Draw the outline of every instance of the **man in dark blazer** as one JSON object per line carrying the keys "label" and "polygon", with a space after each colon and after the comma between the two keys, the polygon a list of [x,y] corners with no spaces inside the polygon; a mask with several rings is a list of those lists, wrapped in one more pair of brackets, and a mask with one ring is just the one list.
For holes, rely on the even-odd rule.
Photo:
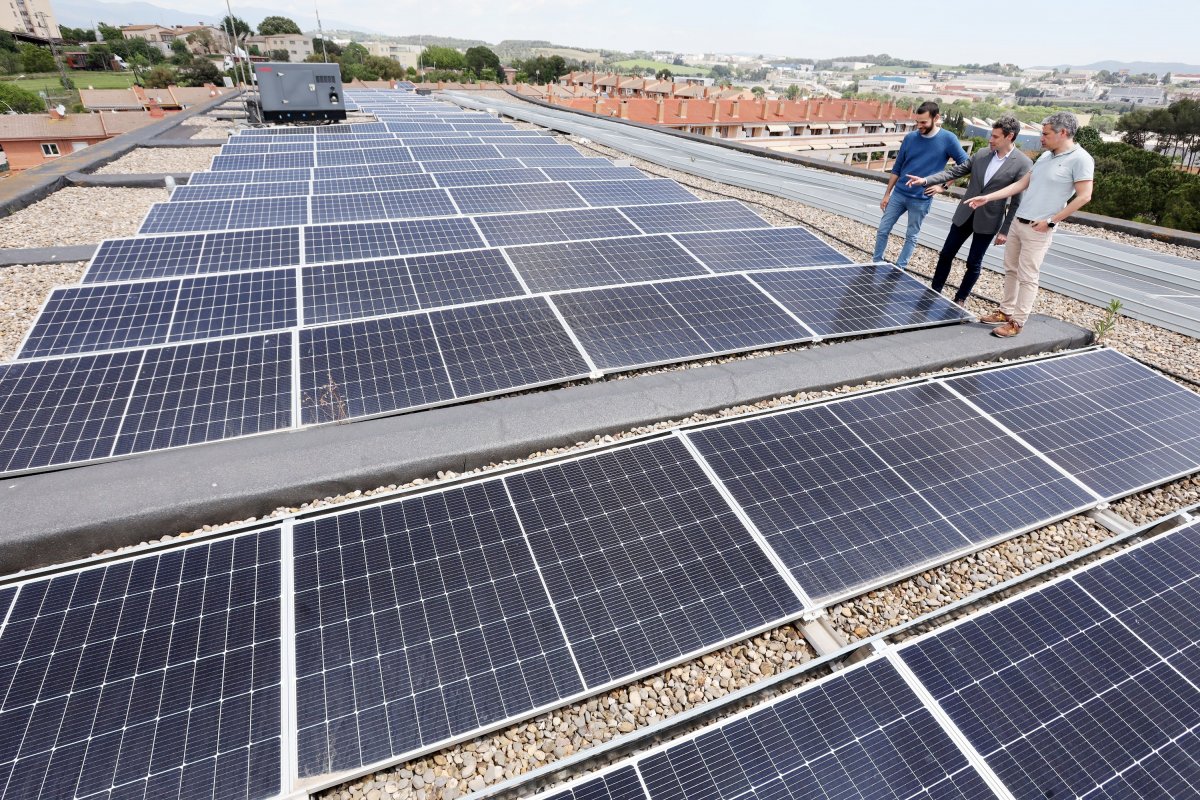
{"label": "man in dark blazer", "polygon": [[967,299],[980,274],[983,257],[993,237],[997,245],[1003,245],[1020,202],[1021,194],[1014,195],[1007,204],[989,204],[973,210],[965,201],[991,191],[997,190],[1016,182],[1032,169],[1032,160],[1014,146],[1021,124],[1013,116],[1005,115],[995,121],[990,138],[990,147],[976,154],[964,164],[952,165],[942,172],[923,177],[907,175],[907,185],[936,187],[967,174],[971,176],[964,198],[955,211],[952,226],[941,250],[932,283],[933,290],[940,293],[947,280],[952,262],[967,239],[972,239],[967,259],[967,270],[953,301],[965,308]]}

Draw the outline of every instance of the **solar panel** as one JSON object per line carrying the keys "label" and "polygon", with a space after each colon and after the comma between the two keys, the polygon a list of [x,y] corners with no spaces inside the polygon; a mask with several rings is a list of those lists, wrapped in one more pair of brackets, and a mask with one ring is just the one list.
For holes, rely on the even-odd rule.
{"label": "solar panel", "polygon": [[651,798],[842,798],[861,797],[977,800],[995,795],[892,665],[880,659],[795,691],[761,709],[742,714],[719,726],[709,726],[698,735],[637,760],[637,767]]}
{"label": "solar panel", "polygon": [[542,210],[585,207],[588,203],[567,184],[561,183],[504,186],[477,186],[453,188],[448,190],[462,213],[469,214]]}
{"label": "solar panel", "polygon": [[470,220],[462,218],[437,219],[316,226],[305,228],[305,260],[311,264],[400,255],[480,248],[487,246]]}
{"label": "solar panel", "polygon": [[112,239],[101,242],[80,282],[87,283],[145,278],[167,277],[194,272],[197,265],[204,239],[202,235]]}
{"label": "solar panel", "polygon": [[693,431],[686,434],[817,606],[980,546],[1091,507],[1095,499],[940,385],[923,384]]}
{"label": "solar panel", "polygon": [[58,288],[52,292],[19,352],[21,358],[89,352],[165,342],[179,289],[179,281],[157,281],[137,284],[107,284]]}
{"label": "solar panel", "polygon": [[384,207],[386,218],[397,219],[454,215],[459,212],[444,189],[432,189],[430,190],[398,191],[383,192],[380,194]]}
{"label": "solar panel", "polygon": [[299,168],[287,170],[234,170],[199,172],[193,173],[189,178],[186,186],[191,187],[206,185],[262,183],[306,181],[312,179],[311,170],[307,168]]}
{"label": "solar panel", "polygon": [[604,162],[582,167],[545,167],[541,169],[551,180],[562,181],[594,181],[619,180],[624,181],[649,179],[646,174],[633,167],[618,167],[604,160]]}
{"label": "solar panel", "polygon": [[668,282],[564,293],[553,298],[556,305],[597,366],[603,369],[618,369],[668,362],[735,350],[807,339],[812,335],[741,276],[716,276],[679,282]]}
{"label": "solar panel", "polygon": [[[362,179],[351,184],[357,191],[374,191],[434,188],[435,184],[431,175],[421,173],[413,174],[382,176],[375,178],[363,176]],[[314,181],[312,191],[313,195],[334,195],[345,194],[349,188],[346,177],[336,179],[323,179]]]}
{"label": "solar panel", "polygon": [[498,170],[477,170],[458,172],[443,172],[436,175],[437,185],[444,187],[499,185],[547,182],[548,178],[541,170],[528,168],[513,168]]}
{"label": "solar panel", "polygon": [[[462,398],[585,377],[590,371],[571,338],[544,297],[536,297],[433,311],[430,316],[440,352],[456,395]],[[414,281],[418,286],[417,268],[413,267]]]}
{"label": "solar panel", "polygon": [[166,233],[189,231],[221,230],[228,228],[233,201],[197,201],[174,203],[157,203],[152,206],[137,233],[141,234]]}
{"label": "solar panel", "polygon": [[623,207],[620,211],[645,233],[662,233],[721,230],[759,227],[766,228],[771,226],[738,201],[717,201],[703,202],[698,201],[691,203]]}
{"label": "solar panel", "polygon": [[296,277],[294,269],[285,269],[219,275],[183,280],[171,323],[169,340],[178,342],[206,338],[230,336],[292,327],[297,324],[296,305]]}
{"label": "solar panel", "polygon": [[494,146],[503,156],[513,158],[546,158],[580,160],[588,158],[569,145],[550,142],[551,143],[526,145],[522,144],[498,144]]}
{"label": "solar panel", "polygon": [[283,198],[261,198],[245,199],[233,201],[230,215],[226,227],[231,229],[244,228],[258,228],[304,224],[308,222],[308,197],[285,197]]}
{"label": "solar panel", "polygon": [[506,250],[515,267],[533,291],[550,291],[638,282],[666,278],[708,274],[704,267],[666,236],[639,236],[596,241],[513,247]]}
{"label": "solar panel", "polygon": [[527,294],[500,250],[474,250],[447,254],[415,256],[406,260],[417,301],[421,307],[428,308],[488,300]]}
{"label": "solar panel", "polygon": [[214,272],[292,266],[300,264],[300,232],[298,227],[282,227],[253,230],[206,233],[196,272]]}
{"label": "solar panel", "polygon": [[436,404],[454,399],[454,394],[427,315],[417,314],[300,330],[300,383],[302,424],[312,424],[334,422]]}
{"label": "solar panel", "polygon": [[1075,356],[957,378],[946,382],[1103,496],[1114,498],[1200,468],[1200,397],[1114,350],[1102,350]]}
{"label": "solar panel", "polygon": [[381,196],[377,193],[314,195],[311,202],[312,219],[313,223],[347,222],[359,220],[382,219],[387,217]]}
{"label": "solar panel", "polygon": [[169,201],[174,202],[194,200],[224,200],[242,198],[244,189],[251,184],[217,184],[213,185],[181,186],[170,193]]}
{"label": "solar panel", "polygon": [[549,800],[650,800],[643,789],[637,773],[633,767],[625,766],[588,780],[564,791],[546,795]]}
{"label": "solar panel", "polygon": [[479,144],[477,145],[418,145],[408,148],[414,160],[420,162],[443,161],[465,161],[503,157],[494,145]]}
{"label": "solar panel", "polygon": [[299,772],[301,777],[361,766],[416,750],[564,698],[583,688],[502,482],[488,481],[300,524],[295,527],[296,639]]}
{"label": "solar panel", "polygon": [[398,313],[419,308],[404,259],[393,258],[385,260],[324,265],[305,269],[303,275],[304,317],[306,324],[317,324]]}
{"label": "solar panel", "polygon": [[472,170],[488,170],[518,168],[528,166],[519,160],[500,157],[493,158],[479,158],[468,160],[461,160],[427,161],[420,164],[427,173],[439,174],[446,172],[456,172]]}
{"label": "solar panel", "polygon": [[272,334],[151,349],[147,351],[124,416],[114,456],[248,435],[291,427],[291,334]]}
{"label": "solar panel", "polygon": [[536,213],[490,216],[483,216],[476,219],[476,223],[491,246],[515,245],[547,242],[568,241],[637,235],[640,231],[615,209],[582,209],[553,213]]}
{"label": "solar panel", "polygon": [[692,202],[698,199],[691,193],[673,181],[664,179],[643,179],[634,180],[586,181],[572,186],[593,206],[612,205],[624,205],[648,203],[665,203]]}
{"label": "solar panel", "polygon": [[712,233],[704,232],[677,235],[675,239],[714,271],[733,271],[843,264],[849,264],[851,260],[834,249],[803,228],[795,227]]}
{"label": "solar panel", "polygon": [[0,640],[0,672],[6,675],[7,695],[0,716],[5,733],[0,751],[0,779],[7,797],[84,797],[114,800],[136,797],[270,797],[281,791],[280,535],[276,529],[21,583]]}
{"label": "solar panel", "polygon": [[1014,797],[1178,798],[1195,794],[1200,720],[1200,691],[1195,687],[1200,566],[1196,556],[1200,530],[1195,524],[1102,563],[901,648],[901,656]]}
{"label": "solar panel", "polygon": [[820,336],[842,336],[868,332],[962,321],[967,318],[965,312],[902,270],[886,265],[855,265],[826,269],[810,269],[753,273],[752,280],[794,313]]}
{"label": "solar panel", "polygon": [[108,457],[112,449],[143,353],[139,351],[124,351],[115,353],[6,364],[0,364],[0,472],[14,472],[57,464],[79,462]]}

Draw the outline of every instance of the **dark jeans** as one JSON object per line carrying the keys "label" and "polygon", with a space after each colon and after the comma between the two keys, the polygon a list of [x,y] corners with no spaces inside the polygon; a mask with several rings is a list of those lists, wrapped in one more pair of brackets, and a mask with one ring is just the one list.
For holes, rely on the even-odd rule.
{"label": "dark jeans", "polygon": [[971,238],[971,243],[966,261],[967,268],[959,288],[955,295],[955,301],[966,301],[981,272],[982,259],[993,237],[992,235],[979,235],[973,233],[972,224],[973,220],[969,218],[963,225],[952,225],[940,252],[932,283],[932,289],[937,292],[942,291],[950,272],[952,262],[967,239]]}

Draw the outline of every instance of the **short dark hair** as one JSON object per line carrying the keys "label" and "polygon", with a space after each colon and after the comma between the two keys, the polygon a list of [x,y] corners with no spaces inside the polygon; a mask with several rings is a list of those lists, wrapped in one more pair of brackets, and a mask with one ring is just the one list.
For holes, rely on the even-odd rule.
{"label": "short dark hair", "polygon": [[1014,142],[1021,129],[1021,124],[1013,115],[1003,115],[994,121],[992,128],[1001,130],[1003,136],[1011,138]]}
{"label": "short dark hair", "polygon": [[917,114],[926,113],[933,117],[938,117],[940,114],[940,108],[937,102],[931,101],[925,101],[916,108],[915,113]]}

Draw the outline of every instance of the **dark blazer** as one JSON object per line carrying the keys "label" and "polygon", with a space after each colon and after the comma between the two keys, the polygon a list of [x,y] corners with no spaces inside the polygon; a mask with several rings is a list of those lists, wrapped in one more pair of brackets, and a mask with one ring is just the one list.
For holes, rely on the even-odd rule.
{"label": "dark blazer", "polygon": [[1000,168],[988,183],[984,186],[984,177],[994,155],[990,147],[977,153],[963,165],[952,165],[942,172],[926,177],[927,186],[958,179],[967,173],[971,175],[963,200],[956,209],[952,222],[959,227],[972,218],[972,229],[975,234],[991,236],[1000,233],[1007,235],[1021,199],[1020,193],[1008,199],[1007,204],[992,202],[973,211],[965,201],[980,195],[1001,189],[1014,183],[1031,170],[1032,160],[1015,147]]}

